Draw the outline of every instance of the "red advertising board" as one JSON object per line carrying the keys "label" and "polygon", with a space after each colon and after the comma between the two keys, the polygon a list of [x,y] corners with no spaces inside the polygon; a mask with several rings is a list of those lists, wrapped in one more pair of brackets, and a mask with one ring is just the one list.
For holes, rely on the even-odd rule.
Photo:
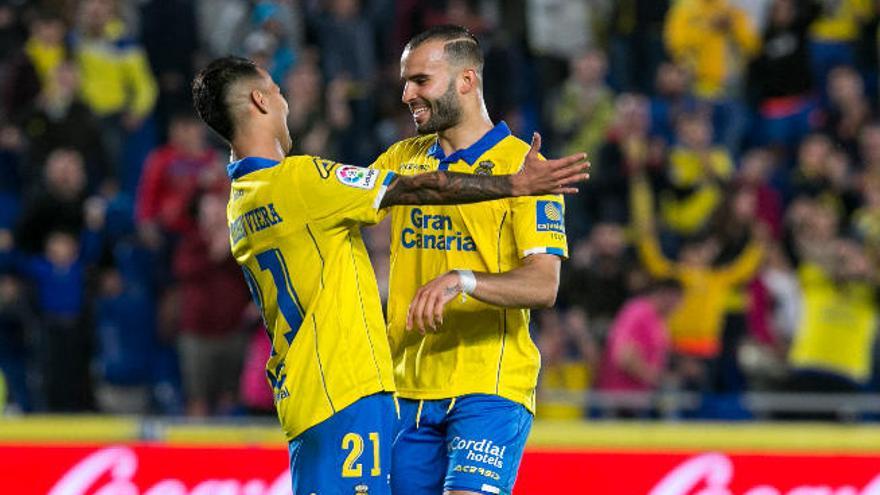
{"label": "red advertising board", "polygon": [[[606,451],[575,451],[530,450],[524,457],[514,495],[569,494],[639,495],[880,495],[880,455],[780,454],[671,453]],[[287,455],[284,449],[234,447],[224,448],[182,447],[145,443],[116,446],[92,445],[0,445],[0,493],[22,495],[35,494],[66,495],[290,495],[290,485],[287,470]]]}

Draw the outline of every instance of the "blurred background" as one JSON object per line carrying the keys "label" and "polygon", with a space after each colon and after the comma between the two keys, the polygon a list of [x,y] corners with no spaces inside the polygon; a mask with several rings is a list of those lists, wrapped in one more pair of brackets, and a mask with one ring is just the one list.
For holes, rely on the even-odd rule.
{"label": "blurred background", "polygon": [[[434,24],[466,25],[480,40],[486,56],[485,98],[494,121],[505,120],[519,138],[540,130],[548,157],[587,150],[593,175],[577,196],[565,198],[570,251],[555,309],[533,313],[533,336],[543,356],[537,418],[740,419],[811,419],[858,422],[880,419],[877,331],[880,246],[880,122],[877,118],[880,3],[873,0],[123,0],[1,0],[0,5],[0,371],[0,409],[10,414],[87,412],[233,418],[274,414],[263,368],[270,346],[229,248],[225,217],[227,149],[193,115],[188,86],[195,72],[213,57],[234,54],[252,58],[268,69],[290,100],[289,124],[296,151],[367,166],[386,146],[413,133],[411,119],[400,99],[399,54],[409,37]],[[383,293],[387,290],[389,230],[384,224],[365,231]]]}

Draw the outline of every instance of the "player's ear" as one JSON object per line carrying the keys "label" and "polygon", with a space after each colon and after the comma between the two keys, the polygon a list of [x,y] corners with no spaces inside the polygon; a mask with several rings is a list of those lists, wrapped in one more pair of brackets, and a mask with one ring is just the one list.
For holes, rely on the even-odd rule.
{"label": "player's ear", "polygon": [[478,81],[476,72],[472,69],[465,69],[460,73],[459,80],[459,89],[462,94],[467,94],[477,89],[478,85]]}
{"label": "player's ear", "polygon": [[252,102],[260,111],[260,112],[265,114],[269,113],[268,100],[265,94],[261,91],[257,89],[251,90],[250,97]]}

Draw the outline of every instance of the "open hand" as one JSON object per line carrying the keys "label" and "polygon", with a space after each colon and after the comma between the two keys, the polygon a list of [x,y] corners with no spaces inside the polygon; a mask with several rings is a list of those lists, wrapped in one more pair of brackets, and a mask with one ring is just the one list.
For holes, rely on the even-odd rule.
{"label": "open hand", "polygon": [[541,139],[540,134],[534,133],[529,151],[519,172],[512,178],[514,182],[514,189],[517,195],[532,196],[551,194],[573,194],[579,191],[573,184],[585,181],[590,177],[587,171],[590,165],[585,153],[578,153],[558,159],[551,159],[545,160],[540,157]]}

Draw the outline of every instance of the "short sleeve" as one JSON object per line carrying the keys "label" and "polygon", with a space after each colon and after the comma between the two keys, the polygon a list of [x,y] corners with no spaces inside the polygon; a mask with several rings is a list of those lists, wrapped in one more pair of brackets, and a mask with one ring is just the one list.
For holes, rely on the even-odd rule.
{"label": "short sleeve", "polygon": [[553,254],[564,258],[568,258],[568,249],[564,221],[564,204],[561,196],[550,195],[538,197],[523,197],[512,200],[512,224],[517,245],[518,255],[522,258],[535,254]]}
{"label": "short sleeve", "polygon": [[370,168],[381,170],[395,170],[397,165],[397,161],[394,157],[396,149],[397,147],[393,146],[387,150],[380,155],[370,166]]}
{"label": "short sleeve", "polygon": [[299,167],[298,191],[308,212],[309,217],[319,222],[327,223],[333,226],[351,224],[376,224],[385,217],[380,210],[380,204],[389,185],[396,174],[390,171],[341,164],[317,158],[312,159],[319,164],[314,167]]}

